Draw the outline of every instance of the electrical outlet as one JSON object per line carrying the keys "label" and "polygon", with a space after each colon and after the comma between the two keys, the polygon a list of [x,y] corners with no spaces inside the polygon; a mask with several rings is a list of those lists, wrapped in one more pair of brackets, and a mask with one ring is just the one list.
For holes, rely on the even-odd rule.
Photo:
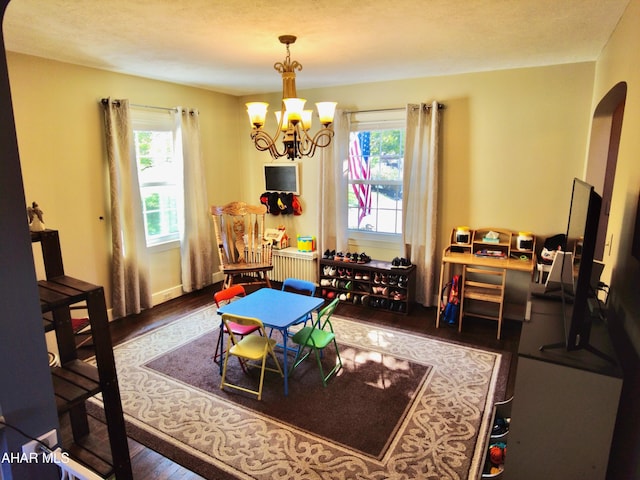
{"label": "electrical outlet", "polygon": [[[37,438],[46,445],[52,449],[58,443],[57,438],[57,432],[55,429]],[[29,455],[33,453],[39,454],[42,453],[42,445],[35,441],[30,441],[22,446],[22,453]]]}

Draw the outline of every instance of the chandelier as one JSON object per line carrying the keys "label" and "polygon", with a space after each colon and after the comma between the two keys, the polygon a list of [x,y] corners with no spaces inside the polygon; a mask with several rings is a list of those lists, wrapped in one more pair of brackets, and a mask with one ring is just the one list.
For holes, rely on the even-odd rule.
{"label": "chandelier", "polygon": [[[262,151],[268,150],[271,156],[275,159],[285,156],[291,160],[304,157],[312,157],[318,147],[323,148],[330,144],[334,133],[332,124],[336,106],[336,102],[320,102],[316,103],[319,119],[322,126],[314,136],[310,134],[312,123],[312,110],[304,110],[305,99],[297,98],[295,79],[295,70],[302,70],[302,65],[296,61],[291,61],[289,45],[295,43],[296,37],[292,35],[284,35],[279,37],[280,42],[286,45],[286,60],[274,64],[274,69],[282,75],[283,89],[281,110],[274,113],[278,126],[274,137],[263,130],[267,113],[268,103],[262,102],[251,102],[246,104],[249,117],[252,128],[251,137],[257,150]],[[283,148],[279,150],[276,143],[282,134]]]}

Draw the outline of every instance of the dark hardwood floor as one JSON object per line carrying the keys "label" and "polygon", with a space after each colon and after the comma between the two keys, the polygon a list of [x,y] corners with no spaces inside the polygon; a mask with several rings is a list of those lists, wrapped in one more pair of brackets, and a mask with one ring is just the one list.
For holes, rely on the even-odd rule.
{"label": "dark hardwood floor", "polygon": [[[508,380],[497,393],[496,400],[502,400],[510,397],[513,393],[517,352],[521,326],[519,322],[508,320],[504,322],[501,341],[496,339],[496,325],[494,321],[470,318],[465,320],[461,334],[455,328],[444,325],[437,329],[435,327],[436,309],[416,305],[407,316],[345,304],[340,304],[335,314],[360,320],[376,325],[382,325],[417,332],[448,341],[475,346],[505,353],[509,370]],[[213,303],[213,293],[219,289],[219,284],[166,302],[141,313],[110,322],[110,329],[114,346],[120,343],[160,327],[180,318],[193,310]],[[165,479],[190,480],[202,478],[133,440],[129,441],[131,461],[135,479]],[[91,348],[81,348],[81,355],[86,358],[92,355]]]}

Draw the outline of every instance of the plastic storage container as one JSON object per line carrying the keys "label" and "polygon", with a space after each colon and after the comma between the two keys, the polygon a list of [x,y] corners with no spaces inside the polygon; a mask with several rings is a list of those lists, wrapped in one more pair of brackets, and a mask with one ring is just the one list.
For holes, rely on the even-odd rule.
{"label": "plastic storage container", "polygon": [[461,244],[469,244],[471,240],[471,236],[469,227],[465,226],[459,226],[461,227],[457,227],[456,231],[455,236],[456,243]]}
{"label": "plastic storage container", "polygon": [[517,239],[516,246],[517,250],[533,250],[533,237],[531,232],[519,232]]}

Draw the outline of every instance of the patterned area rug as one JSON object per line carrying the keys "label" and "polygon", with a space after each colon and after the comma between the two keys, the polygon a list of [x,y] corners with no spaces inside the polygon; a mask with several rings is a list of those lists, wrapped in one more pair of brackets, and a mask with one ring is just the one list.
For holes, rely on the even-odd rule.
{"label": "patterned area rug", "polygon": [[[290,380],[290,395],[285,399],[282,393],[282,380],[275,376],[265,378],[265,393],[261,402],[234,391],[220,392],[217,365],[203,368],[201,380],[194,380],[185,360],[178,370],[169,368],[177,358],[194,357],[216,338],[219,321],[214,308],[206,308],[166,326],[120,345],[114,349],[121,395],[129,436],[207,478],[278,479],[320,478],[325,479],[460,479],[477,478],[484,461],[484,440],[489,429],[492,405],[501,359],[501,354],[444,342],[428,337],[336,317],[334,323],[345,365],[340,377],[333,378],[326,389],[319,388],[326,401],[325,409],[313,408],[326,419],[321,423],[339,427],[322,431],[305,419],[296,422],[297,417],[277,414],[293,408],[278,404],[285,402],[304,404],[302,387],[296,390],[297,369]],[[392,410],[400,413],[386,415],[391,419],[387,427],[377,430],[374,423],[360,430],[344,422],[356,414],[349,414],[333,423],[331,412],[346,407],[347,401],[332,402],[332,392],[337,392],[345,377],[352,376],[358,358],[375,359],[380,372],[373,381],[370,374],[355,382],[368,382],[367,390],[379,392],[396,383],[393,372],[408,371],[398,392],[348,403],[363,416],[376,418],[371,409]],[[305,375],[321,385],[315,362],[311,362]],[[358,443],[357,438],[377,437],[377,447],[366,441]]]}

